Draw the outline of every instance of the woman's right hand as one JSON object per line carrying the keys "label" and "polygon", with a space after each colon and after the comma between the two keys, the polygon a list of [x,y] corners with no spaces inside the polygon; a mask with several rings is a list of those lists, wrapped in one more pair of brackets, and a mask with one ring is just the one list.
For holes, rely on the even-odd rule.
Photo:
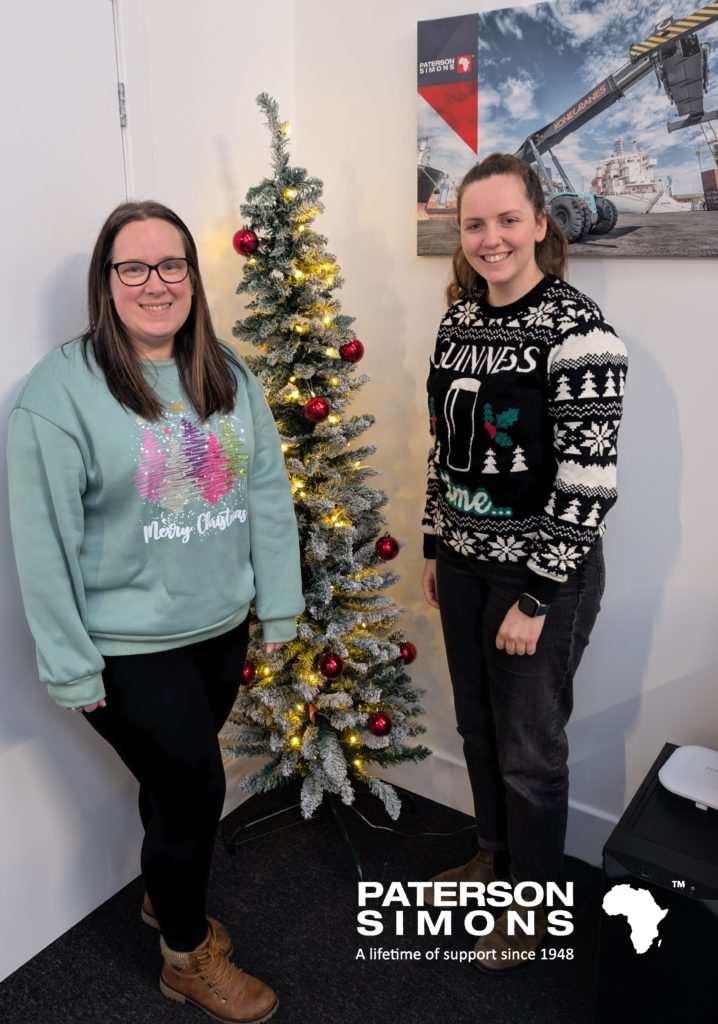
{"label": "woman's right hand", "polygon": [[422,578],[422,588],[425,600],[431,607],[439,609],[438,595],[436,585],[436,559],[426,559],[425,566]]}
{"label": "woman's right hand", "polygon": [[106,701],[104,698],[99,701],[85,706],[71,709],[74,711],[90,713],[94,711],[99,707],[106,707]]}

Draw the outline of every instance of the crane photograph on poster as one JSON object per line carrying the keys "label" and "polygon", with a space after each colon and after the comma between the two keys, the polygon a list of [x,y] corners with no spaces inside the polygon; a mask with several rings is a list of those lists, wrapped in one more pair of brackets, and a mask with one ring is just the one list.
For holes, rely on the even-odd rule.
{"label": "crane photograph on poster", "polygon": [[417,220],[418,255],[452,254],[457,244],[456,192],[463,175],[475,162],[495,151],[512,152],[533,165],[542,180],[547,206],[568,239],[571,255],[610,256],[718,256],[718,1],[693,7],[690,0],[590,0],[556,0],[539,4],[418,22]]}

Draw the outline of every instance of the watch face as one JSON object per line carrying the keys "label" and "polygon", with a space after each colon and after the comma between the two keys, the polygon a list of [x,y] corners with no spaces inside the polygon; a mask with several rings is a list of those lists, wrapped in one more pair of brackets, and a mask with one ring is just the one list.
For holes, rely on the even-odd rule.
{"label": "watch face", "polygon": [[526,594],[522,594],[519,599],[518,604],[519,610],[524,614],[530,617],[535,617],[540,606],[539,602],[534,598]]}

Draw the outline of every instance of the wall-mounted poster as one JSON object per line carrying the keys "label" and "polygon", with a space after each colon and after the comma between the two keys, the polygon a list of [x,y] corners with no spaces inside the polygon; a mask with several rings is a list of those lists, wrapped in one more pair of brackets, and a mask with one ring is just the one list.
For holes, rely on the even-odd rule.
{"label": "wall-mounted poster", "polygon": [[557,0],[541,4],[418,22],[417,250],[420,255],[449,254],[457,247],[456,190],[462,176],[477,160],[494,151],[514,152],[533,164],[541,176],[547,203],[571,244],[571,255],[612,256],[718,256],[718,87],[718,1],[692,8],[689,0]]}

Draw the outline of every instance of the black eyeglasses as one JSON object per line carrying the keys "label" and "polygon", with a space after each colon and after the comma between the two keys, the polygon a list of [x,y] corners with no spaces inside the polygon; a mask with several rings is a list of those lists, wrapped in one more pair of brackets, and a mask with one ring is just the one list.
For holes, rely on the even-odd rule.
{"label": "black eyeglasses", "polygon": [[124,285],[132,287],[144,285],[149,279],[151,273],[154,269],[162,282],[174,284],[180,283],[188,276],[190,264],[187,258],[168,258],[155,265],[151,265],[141,261],[124,261],[110,265]]}

